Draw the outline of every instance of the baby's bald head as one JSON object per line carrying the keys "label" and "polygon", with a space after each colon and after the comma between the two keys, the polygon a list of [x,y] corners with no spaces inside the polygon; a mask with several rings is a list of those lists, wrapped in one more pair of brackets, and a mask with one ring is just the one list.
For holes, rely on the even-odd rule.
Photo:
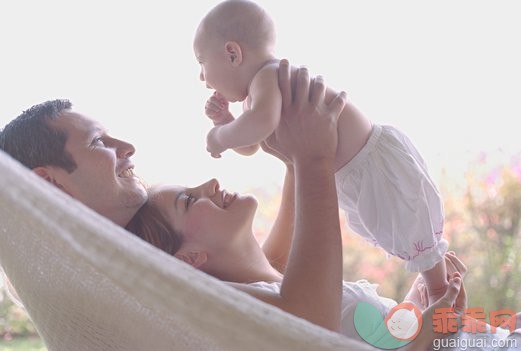
{"label": "baby's bald head", "polygon": [[197,30],[197,35],[212,36],[212,39],[222,42],[235,41],[244,48],[267,51],[272,52],[275,44],[275,31],[274,24],[270,16],[262,8],[252,1],[244,0],[227,0],[214,7],[202,20]]}

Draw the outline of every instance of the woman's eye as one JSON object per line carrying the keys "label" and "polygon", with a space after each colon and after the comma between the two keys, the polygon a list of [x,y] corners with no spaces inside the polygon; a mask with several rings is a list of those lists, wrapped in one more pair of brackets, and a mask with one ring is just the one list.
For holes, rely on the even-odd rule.
{"label": "woman's eye", "polygon": [[186,199],[186,203],[185,204],[187,210],[189,206],[195,201],[195,197],[190,193],[188,195],[187,193]]}

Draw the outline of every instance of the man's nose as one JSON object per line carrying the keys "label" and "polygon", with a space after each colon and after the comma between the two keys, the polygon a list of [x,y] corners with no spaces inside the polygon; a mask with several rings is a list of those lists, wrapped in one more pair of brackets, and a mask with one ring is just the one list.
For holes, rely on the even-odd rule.
{"label": "man's nose", "polygon": [[132,156],[135,152],[135,147],[131,144],[121,140],[117,139],[116,140],[116,149],[117,157],[120,158],[128,158]]}

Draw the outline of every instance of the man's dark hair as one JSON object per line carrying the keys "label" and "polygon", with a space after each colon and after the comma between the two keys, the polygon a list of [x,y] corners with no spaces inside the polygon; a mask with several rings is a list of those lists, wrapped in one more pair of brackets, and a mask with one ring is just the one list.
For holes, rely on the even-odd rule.
{"label": "man's dark hair", "polygon": [[75,169],[77,165],[71,155],[65,151],[65,145],[68,137],[67,133],[52,126],[50,122],[58,118],[63,111],[71,109],[72,105],[69,100],[62,99],[50,100],[31,107],[4,127],[0,132],[0,149],[7,153],[30,169],[40,166],[56,166],[64,169],[70,173]]}

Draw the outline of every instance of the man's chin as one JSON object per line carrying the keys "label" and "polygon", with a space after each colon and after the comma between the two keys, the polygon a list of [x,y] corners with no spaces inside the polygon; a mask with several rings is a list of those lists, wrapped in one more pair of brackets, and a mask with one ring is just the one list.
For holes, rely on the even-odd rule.
{"label": "man's chin", "polygon": [[122,176],[118,177],[117,178],[118,183],[122,185],[124,187],[130,187],[128,186],[135,187],[140,187],[144,189],[145,189],[145,187],[142,181],[138,176],[132,175],[133,176],[121,177]]}
{"label": "man's chin", "polygon": [[145,188],[141,187],[140,188],[136,188],[131,191],[133,192],[130,192],[129,201],[128,199],[129,203],[128,202],[129,207],[136,208],[136,211],[140,208],[147,202],[148,198],[148,194]]}
{"label": "man's chin", "polygon": [[145,203],[148,198],[148,194],[144,185],[140,178],[134,177],[127,178],[118,178],[120,185],[124,192],[128,193],[135,194],[136,198],[140,198],[144,200],[139,205],[139,207]]}

